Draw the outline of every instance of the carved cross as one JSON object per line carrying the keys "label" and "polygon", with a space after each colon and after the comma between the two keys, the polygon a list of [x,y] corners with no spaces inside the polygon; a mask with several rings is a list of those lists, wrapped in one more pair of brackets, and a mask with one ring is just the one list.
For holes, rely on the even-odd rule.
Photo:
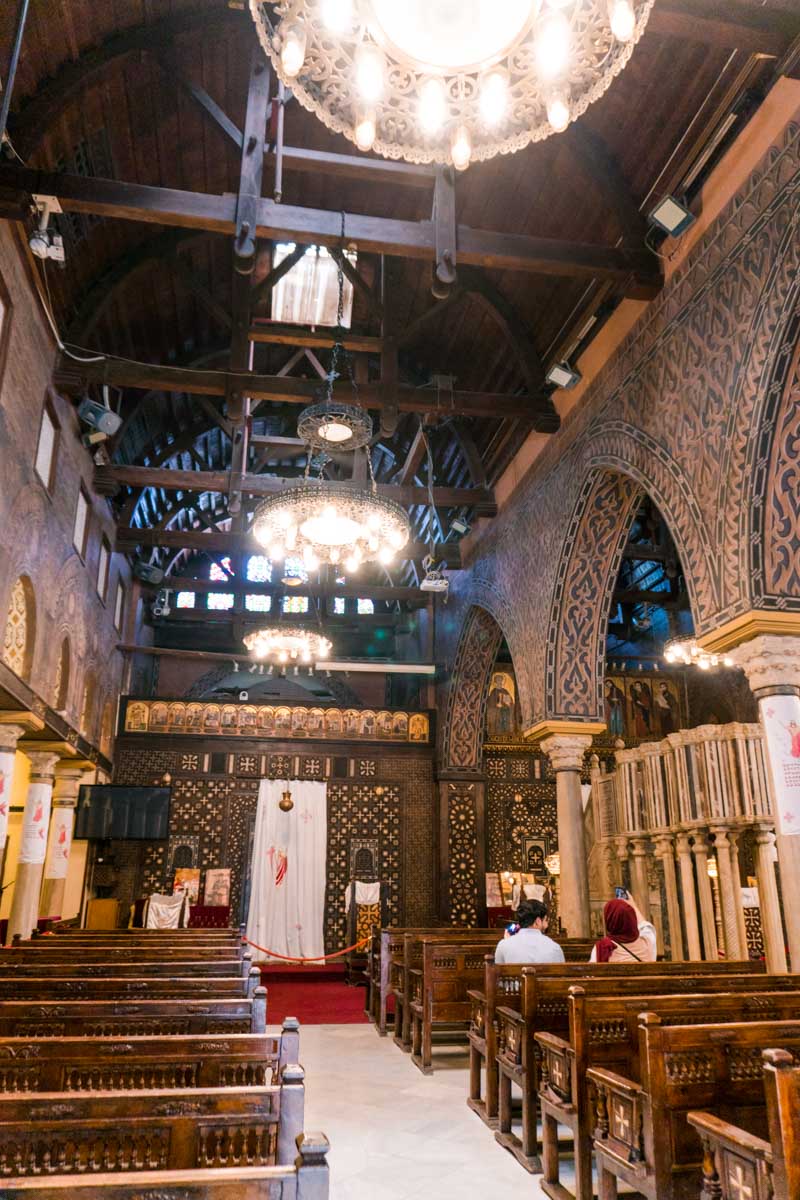
{"label": "carved cross", "polygon": [[614,1116],[615,1124],[620,1131],[623,1139],[627,1140],[630,1135],[630,1122],[626,1115],[625,1107],[619,1101],[614,1107]]}
{"label": "carved cross", "polygon": [[562,1060],[555,1057],[551,1057],[550,1064],[550,1070],[553,1081],[557,1088],[562,1088],[564,1080]]}
{"label": "carved cross", "polygon": [[753,1200],[753,1189],[746,1184],[743,1170],[741,1165],[737,1164],[735,1168],[735,1176],[729,1172],[729,1187],[733,1200]]}

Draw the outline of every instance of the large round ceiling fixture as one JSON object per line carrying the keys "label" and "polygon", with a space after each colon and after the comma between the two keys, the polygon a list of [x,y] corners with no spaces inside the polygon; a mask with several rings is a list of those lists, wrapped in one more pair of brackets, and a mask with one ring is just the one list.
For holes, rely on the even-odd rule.
{"label": "large round ceiling fixture", "polygon": [[448,162],[459,169],[502,153],[511,153],[563,129],[601,96],[625,66],[646,25],[655,0],[467,0],[281,0],[274,21],[261,0],[249,0],[261,42],[279,74],[301,104],[364,151],[373,149],[385,157],[419,163]]}
{"label": "large round ceiling fixture", "polygon": [[384,565],[390,564],[409,540],[410,526],[407,514],[396,502],[376,494],[375,489],[356,489],[352,485],[313,478],[302,485],[271,496],[258,505],[254,514],[253,533],[273,561],[281,561],[288,555],[301,555],[308,571],[323,563],[337,565],[352,573],[364,562],[377,560]]}
{"label": "large round ceiling fixture", "polygon": [[276,626],[255,631],[244,636],[243,642],[256,659],[262,660],[266,659],[277,664],[301,663],[305,665],[313,665],[319,661],[328,657],[332,643],[320,634],[300,628]]}

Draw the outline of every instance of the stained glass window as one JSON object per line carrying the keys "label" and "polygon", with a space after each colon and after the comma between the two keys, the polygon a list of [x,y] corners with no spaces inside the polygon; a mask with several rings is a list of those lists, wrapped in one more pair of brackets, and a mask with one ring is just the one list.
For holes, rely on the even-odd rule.
{"label": "stained glass window", "polygon": [[217,562],[212,563],[209,572],[209,579],[214,582],[227,582],[233,573],[230,558],[226,557]]}
{"label": "stained glass window", "polygon": [[29,664],[28,641],[30,634],[30,613],[27,592],[24,579],[20,577],[16,580],[11,593],[4,638],[3,659],[19,677],[26,677]]}
{"label": "stained glass window", "polygon": [[299,557],[287,556],[284,563],[284,567],[282,577],[285,580],[290,579],[305,583],[308,579],[308,573],[303,559]]}
{"label": "stained glass window", "polygon": [[294,596],[284,596],[282,600],[282,611],[286,614],[303,614],[308,612],[309,604],[308,596]]}
{"label": "stained glass window", "polygon": [[207,607],[211,610],[227,610],[232,608],[234,603],[234,594],[230,593],[220,593],[214,592],[208,594],[207,601]]}
{"label": "stained glass window", "polygon": [[248,581],[255,582],[270,582],[272,577],[272,565],[270,560],[264,555],[251,555],[247,561],[246,572],[246,577]]}
{"label": "stained glass window", "polygon": [[179,591],[177,594],[177,599],[176,604],[178,608],[187,608],[191,609],[195,607],[195,593],[192,591]]}
{"label": "stained glass window", "polygon": [[334,597],[334,608],[333,610],[336,615],[341,615],[345,613],[345,597]]}
{"label": "stained glass window", "polygon": [[271,596],[258,594],[247,594],[245,598],[246,610],[258,612],[268,612],[271,608]]}
{"label": "stained glass window", "polygon": [[374,614],[374,600],[367,598],[358,598],[357,603],[357,613],[360,615],[370,615]]}

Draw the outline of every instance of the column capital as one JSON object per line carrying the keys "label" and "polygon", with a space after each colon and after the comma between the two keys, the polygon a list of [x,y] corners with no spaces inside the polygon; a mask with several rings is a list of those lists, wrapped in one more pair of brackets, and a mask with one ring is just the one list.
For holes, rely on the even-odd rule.
{"label": "column capital", "polygon": [[672,857],[673,853],[673,839],[671,835],[667,833],[658,833],[653,837],[654,845],[654,850],[657,857]]}
{"label": "column capital", "polygon": [[2,710],[0,714],[0,726],[21,726],[26,733],[39,732],[44,729],[44,720],[36,714],[28,710]]}
{"label": "column capital", "polygon": [[729,836],[732,831],[731,826],[727,824],[715,824],[710,827],[710,833],[714,835],[715,843],[715,847],[730,847],[730,843]]}
{"label": "column capital", "polygon": [[648,839],[645,837],[632,837],[630,840],[632,856],[646,856],[648,849]]}
{"label": "column capital", "polygon": [[28,731],[24,726],[15,724],[10,724],[6,725],[0,725],[0,752],[9,752],[14,753],[17,748],[17,744],[20,739],[25,736]]}
{"label": "column capital", "polygon": [[78,791],[92,765],[83,760],[74,761],[61,759],[56,765],[54,776],[53,799],[53,807],[75,807],[77,803]]}
{"label": "column capital", "polygon": [[59,761],[56,753],[46,751],[42,752],[38,751],[26,750],[26,754],[31,763],[30,783],[53,783],[55,764]]}
{"label": "column capital", "polygon": [[689,834],[685,831],[679,831],[676,835],[676,847],[678,855],[685,854],[690,854],[691,850],[689,838]]}
{"label": "column capital", "polygon": [[729,651],[730,656],[745,673],[751,688],[756,695],[766,690],[798,694],[800,690],[800,635],[761,634]]}
{"label": "column capital", "polygon": [[592,743],[592,737],[590,733],[553,733],[541,740],[540,745],[543,752],[549,757],[552,769],[556,772],[568,770],[579,772],[582,768],[585,753],[590,747]]}

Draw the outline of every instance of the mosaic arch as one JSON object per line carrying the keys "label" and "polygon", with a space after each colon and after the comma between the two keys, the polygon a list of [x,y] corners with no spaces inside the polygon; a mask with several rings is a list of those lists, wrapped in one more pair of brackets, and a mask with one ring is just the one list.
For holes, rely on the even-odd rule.
{"label": "mosaic arch", "polygon": [[447,703],[447,713],[442,733],[440,762],[442,772],[457,771],[461,774],[479,774],[482,767],[483,737],[490,676],[502,638],[502,631],[494,616],[485,608],[473,604],[467,613],[463,626],[453,667]]}
{"label": "mosaic arch", "polygon": [[3,658],[7,665],[22,679],[29,680],[31,671],[35,638],[35,602],[32,584],[28,576],[22,575],[15,580],[10,592],[4,633]]}

